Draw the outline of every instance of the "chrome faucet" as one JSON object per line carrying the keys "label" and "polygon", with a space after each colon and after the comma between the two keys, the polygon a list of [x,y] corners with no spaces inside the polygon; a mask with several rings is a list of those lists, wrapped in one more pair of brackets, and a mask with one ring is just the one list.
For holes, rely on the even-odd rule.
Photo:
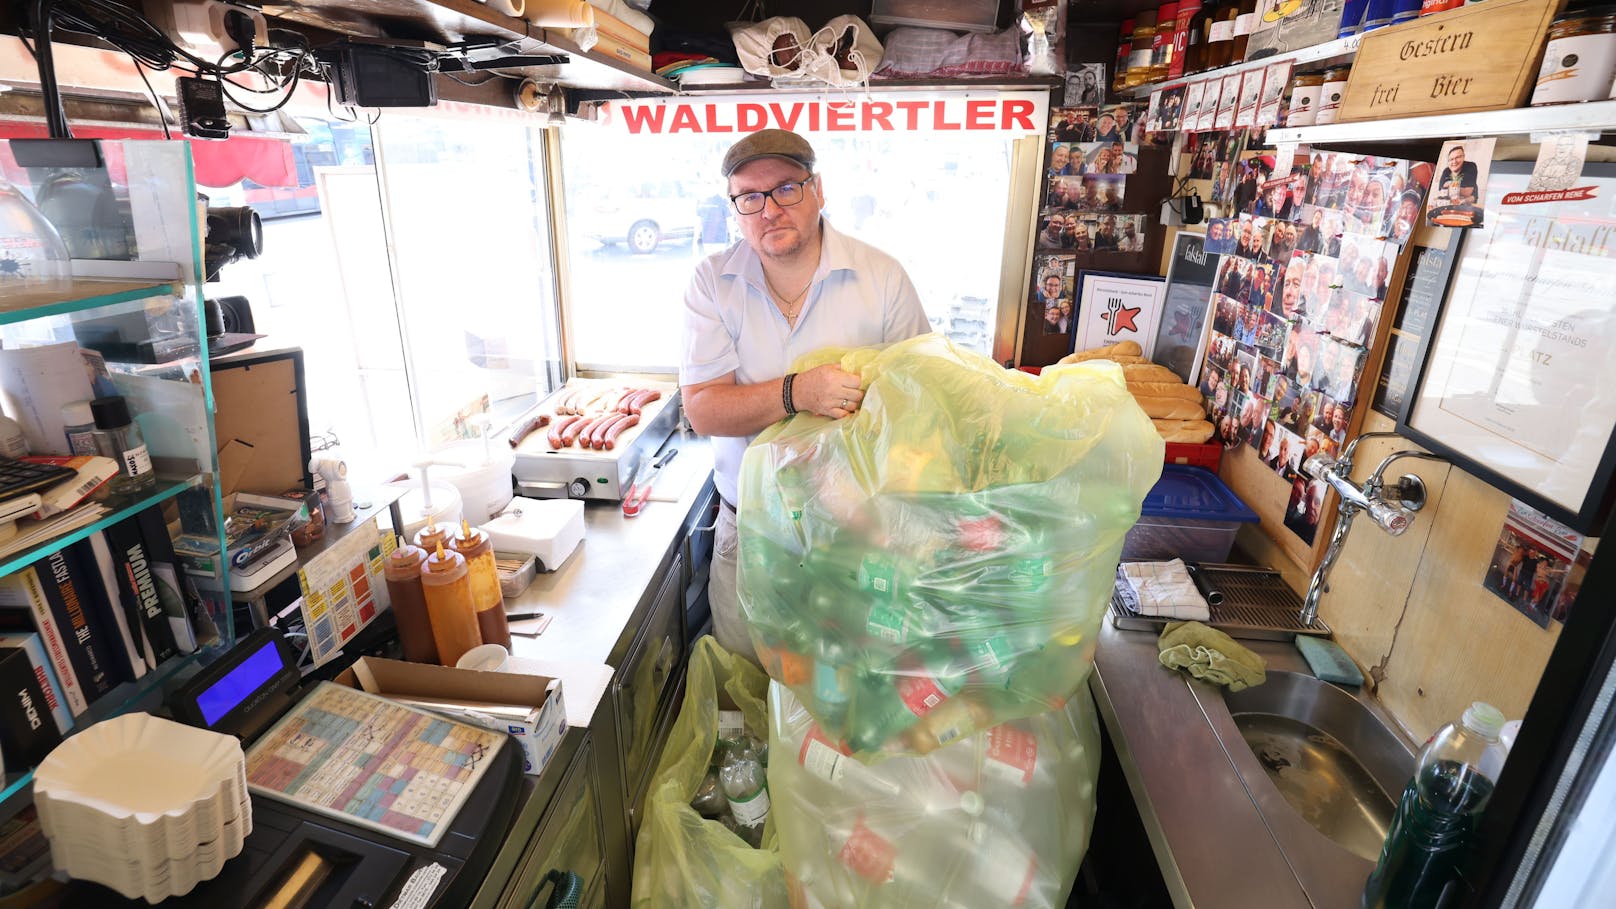
{"label": "chrome faucet", "polygon": [[1396,451],[1384,457],[1361,487],[1353,484],[1350,478],[1357,446],[1362,440],[1379,437],[1398,437],[1395,432],[1371,432],[1360,435],[1347,445],[1338,459],[1322,454],[1309,458],[1302,467],[1303,472],[1328,484],[1340,496],[1339,517],[1323,557],[1311,580],[1299,617],[1304,627],[1316,623],[1320,597],[1328,590],[1327,577],[1344,544],[1354,518],[1360,511],[1367,512],[1377,525],[1393,536],[1401,535],[1412,523],[1414,516],[1426,503],[1426,490],[1423,482],[1417,475],[1405,474],[1392,484],[1383,482],[1383,473],[1394,461],[1410,457],[1441,461],[1442,457],[1418,450],[1409,449]]}

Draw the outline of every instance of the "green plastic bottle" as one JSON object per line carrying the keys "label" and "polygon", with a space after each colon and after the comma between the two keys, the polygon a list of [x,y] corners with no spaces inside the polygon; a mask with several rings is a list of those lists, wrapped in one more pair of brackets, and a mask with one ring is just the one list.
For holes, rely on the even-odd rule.
{"label": "green plastic bottle", "polygon": [[1378,862],[1367,882],[1362,901],[1366,909],[1429,909],[1436,906],[1449,883],[1457,880],[1458,864],[1470,842],[1470,836],[1493,791],[1495,769],[1483,763],[1489,746],[1496,745],[1505,718],[1494,706],[1475,701],[1458,722],[1445,725],[1421,752],[1413,778],[1403,793]]}

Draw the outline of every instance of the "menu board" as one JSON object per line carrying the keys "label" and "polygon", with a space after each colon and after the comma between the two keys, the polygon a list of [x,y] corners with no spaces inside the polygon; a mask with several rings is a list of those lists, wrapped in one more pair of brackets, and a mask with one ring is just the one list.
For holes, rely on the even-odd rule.
{"label": "menu board", "polygon": [[433,715],[362,691],[324,681],[262,736],[247,754],[247,779],[252,792],[285,801],[328,816],[420,844],[435,846],[490,764],[506,734]]}

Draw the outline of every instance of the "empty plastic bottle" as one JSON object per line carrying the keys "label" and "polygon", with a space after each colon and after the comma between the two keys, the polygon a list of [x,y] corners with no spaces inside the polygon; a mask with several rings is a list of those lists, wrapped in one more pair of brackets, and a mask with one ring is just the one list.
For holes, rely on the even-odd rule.
{"label": "empty plastic bottle", "polygon": [[720,770],[720,779],[737,827],[738,836],[755,848],[761,846],[764,828],[769,814],[770,804],[764,768],[751,747],[749,739],[743,738],[727,750],[724,763]]}
{"label": "empty plastic bottle", "polygon": [[1413,778],[1403,793],[1378,862],[1367,882],[1362,903],[1368,909],[1428,909],[1437,905],[1446,886],[1456,879],[1458,863],[1469,843],[1470,833],[1493,792],[1495,780],[1483,771],[1490,747],[1496,745],[1505,717],[1490,704],[1474,702],[1459,721],[1444,726],[1421,752]]}

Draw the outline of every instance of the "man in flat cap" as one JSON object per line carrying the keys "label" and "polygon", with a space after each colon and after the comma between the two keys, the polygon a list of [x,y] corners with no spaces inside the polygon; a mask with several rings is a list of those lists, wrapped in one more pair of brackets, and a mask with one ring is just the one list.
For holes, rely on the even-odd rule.
{"label": "man in flat cap", "polygon": [[858,347],[902,340],[930,331],[929,322],[907,273],[890,255],[837,231],[823,218],[823,178],[814,171],[815,153],[805,138],[787,130],[769,129],[749,134],[729,149],[721,165],[729,199],[737,215],[743,240],[701,262],[685,296],[684,346],[680,374],[684,409],[693,429],[713,438],[715,484],[723,502],[717,526],[709,593],[718,643],[756,661],[736,593],[736,510],[742,453],[756,434],[773,423],[802,410],[839,420],[856,412],[863,397],[858,377],[830,364],[794,374],[789,367],[797,358],[829,346]]}

